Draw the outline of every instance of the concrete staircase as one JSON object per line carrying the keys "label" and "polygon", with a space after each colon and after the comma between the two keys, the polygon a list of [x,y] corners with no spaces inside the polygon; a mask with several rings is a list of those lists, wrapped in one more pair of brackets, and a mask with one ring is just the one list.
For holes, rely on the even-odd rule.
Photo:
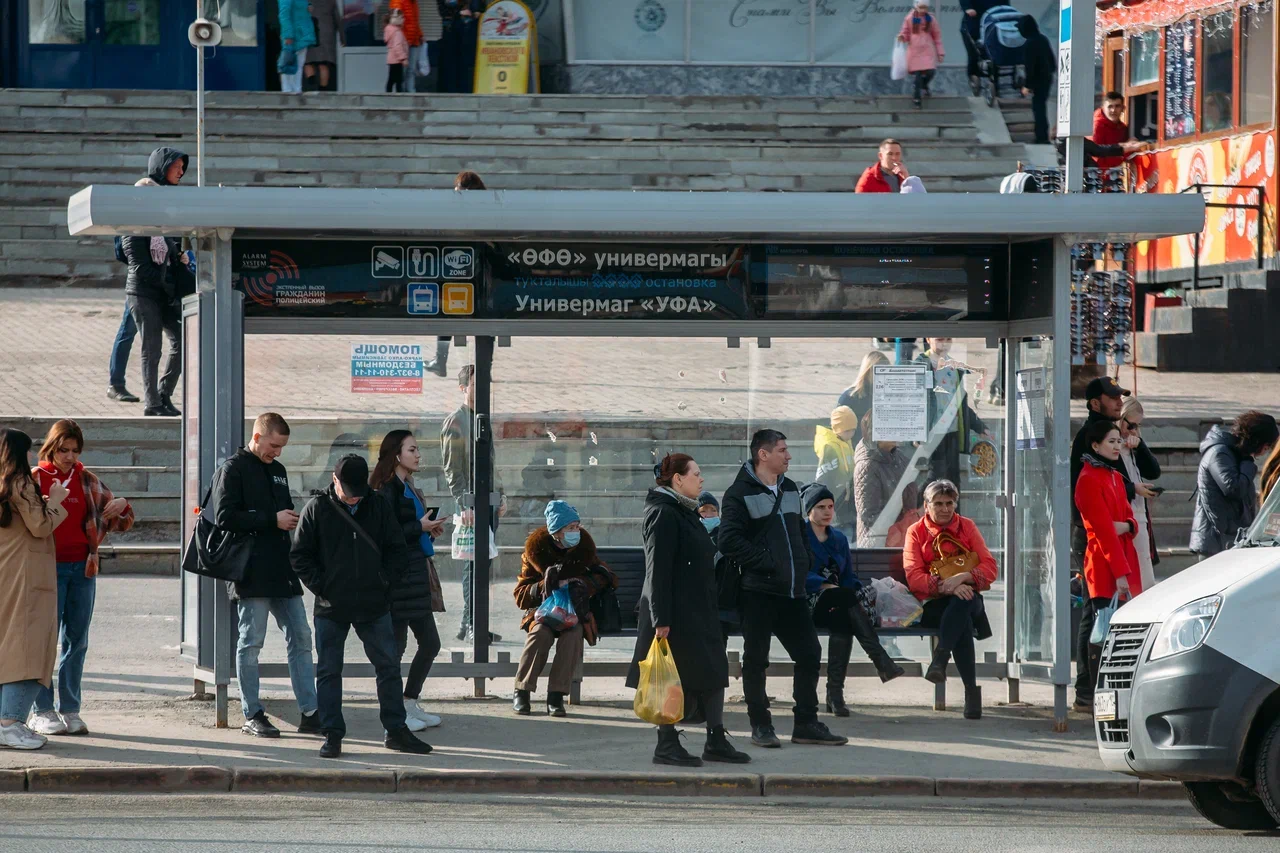
{"label": "concrete staircase", "polygon": [[1280,368],[1280,357],[1259,344],[1268,340],[1280,319],[1280,271],[1255,272],[1244,278],[1252,287],[1218,287],[1184,291],[1184,306],[1153,308],[1151,328],[1136,335],[1136,360],[1138,365],[1165,371],[1269,371]]}
{"label": "concrete staircase", "polygon": [[[738,473],[748,432],[745,422],[614,420],[604,431],[598,418],[590,429],[583,424],[534,417],[498,419],[495,424],[497,471],[509,504],[496,536],[502,553],[494,576],[512,578],[518,569],[520,548],[529,532],[543,523],[542,509],[551,497],[567,500],[578,508],[599,545],[640,545],[640,520],[655,458],[673,447],[690,452],[698,460],[709,490],[720,496]],[[177,574],[181,512],[180,425],[171,420],[94,418],[78,420],[88,437],[84,460],[115,492],[133,502],[139,521],[130,533],[113,536],[103,552],[102,572]],[[1212,422],[1149,422],[1146,434],[1164,469],[1159,482],[1167,491],[1150,505],[1162,560],[1156,574],[1165,578],[1195,562],[1187,550],[1200,439]],[[405,424],[353,418],[349,420],[292,420],[293,434],[282,458],[299,507],[312,490],[327,487],[334,460],[350,451],[373,457],[385,431]],[[455,507],[441,472],[438,441],[440,418],[428,418],[408,423],[420,440],[423,467],[415,480],[431,504],[447,514]],[[998,552],[996,481],[963,479],[964,512],[986,530]],[[799,438],[791,443],[794,476],[804,482],[817,465],[809,440]],[[14,419],[11,424],[38,438],[49,428],[49,419]],[[460,578],[460,567],[447,557],[448,543],[438,543],[447,556],[437,561],[442,575],[451,581]],[[791,436],[812,436],[813,421],[774,424]],[[608,434],[609,438],[592,438],[592,428]]]}
{"label": "concrete staircase", "polygon": [[[974,98],[936,97],[918,112],[906,97],[805,98],[542,95],[487,98],[473,96],[215,93],[207,97],[207,183],[232,185],[443,188],[463,169],[477,170],[493,189],[591,189],[851,191],[881,139],[892,136],[904,142],[910,167],[933,192],[991,191],[1026,153],[1024,145],[1010,142],[999,114]],[[123,275],[107,240],[68,238],[65,211],[68,195],[90,183],[132,183],[144,174],[148,152],[159,145],[177,146],[195,156],[194,93],[147,91],[0,90],[0,284],[110,282]]]}

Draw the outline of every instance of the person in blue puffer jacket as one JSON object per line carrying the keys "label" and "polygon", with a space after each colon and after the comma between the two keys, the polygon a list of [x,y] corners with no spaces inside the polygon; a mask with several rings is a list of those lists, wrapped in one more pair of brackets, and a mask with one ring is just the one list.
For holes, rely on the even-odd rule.
{"label": "person in blue puffer jacket", "polygon": [[277,0],[282,43],[281,54],[277,64],[281,79],[281,91],[289,93],[301,93],[307,50],[317,44],[315,28],[308,0]]}
{"label": "person in blue puffer jacket", "polygon": [[815,627],[829,631],[826,709],[837,716],[850,716],[843,692],[845,679],[855,637],[878,671],[883,683],[905,674],[904,670],[889,655],[881,645],[871,617],[863,607],[860,592],[863,585],[854,570],[847,537],[832,525],[834,518],[834,495],[825,485],[813,482],[802,491],[802,504],[807,520],[804,526],[812,559],[805,583]]}

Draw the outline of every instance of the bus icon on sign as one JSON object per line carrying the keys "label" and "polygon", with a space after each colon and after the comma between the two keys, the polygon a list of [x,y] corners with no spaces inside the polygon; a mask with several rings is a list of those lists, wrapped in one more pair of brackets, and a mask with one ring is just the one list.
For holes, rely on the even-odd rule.
{"label": "bus icon on sign", "polygon": [[472,315],[474,310],[474,291],[472,283],[445,283],[442,287],[441,301],[443,314],[454,315]]}
{"label": "bus icon on sign", "polygon": [[474,250],[470,247],[445,247],[443,251],[443,270],[445,278],[460,279],[469,279],[474,277]]}
{"label": "bus icon on sign", "polygon": [[439,285],[433,282],[410,282],[408,286],[406,303],[407,313],[411,315],[436,315],[440,313]]}

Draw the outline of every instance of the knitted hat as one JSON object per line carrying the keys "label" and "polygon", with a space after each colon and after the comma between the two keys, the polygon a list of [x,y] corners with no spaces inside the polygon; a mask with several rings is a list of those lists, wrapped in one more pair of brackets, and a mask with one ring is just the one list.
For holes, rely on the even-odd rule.
{"label": "knitted hat", "polygon": [[857,429],[857,424],[856,415],[849,406],[839,406],[831,412],[831,428],[836,432],[852,431]]}
{"label": "knitted hat", "polygon": [[720,504],[714,495],[708,491],[704,491],[699,495],[698,502],[698,506],[699,510],[702,506],[709,505],[714,506],[718,512],[720,508]]}
{"label": "knitted hat", "polygon": [[804,513],[806,517],[819,502],[825,499],[831,499],[834,503],[834,496],[828,487],[821,483],[815,482],[805,487],[801,494]]}
{"label": "knitted hat", "polygon": [[550,500],[544,511],[548,531],[553,534],[562,529],[571,523],[580,521],[580,516],[575,508],[563,500]]}

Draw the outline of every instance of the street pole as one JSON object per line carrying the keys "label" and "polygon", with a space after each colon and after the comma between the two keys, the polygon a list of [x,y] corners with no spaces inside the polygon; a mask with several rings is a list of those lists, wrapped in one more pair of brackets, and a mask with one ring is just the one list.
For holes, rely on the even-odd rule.
{"label": "street pole", "polygon": [[[204,128],[205,74],[205,52],[202,44],[195,47],[197,54],[197,90],[196,94],[197,126],[197,187],[204,187],[204,152],[205,132]],[[203,9],[203,0],[197,0],[197,18],[202,17]]]}
{"label": "street pole", "polygon": [[1094,57],[1096,9],[1093,0],[1060,0],[1060,18],[1058,56],[1058,92],[1057,137],[1066,139],[1064,188],[1066,192],[1082,192],[1084,187],[1084,137],[1091,133],[1095,80]]}

